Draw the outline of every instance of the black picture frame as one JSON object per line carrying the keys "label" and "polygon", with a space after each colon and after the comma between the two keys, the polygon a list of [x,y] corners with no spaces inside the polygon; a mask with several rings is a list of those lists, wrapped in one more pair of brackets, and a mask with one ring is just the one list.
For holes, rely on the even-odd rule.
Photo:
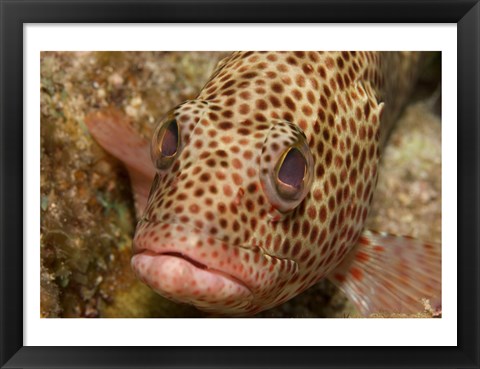
{"label": "black picture frame", "polygon": [[[480,51],[480,5],[478,0],[395,0],[373,1],[365,0],[289,1],[275,0],[243,1],[211,0],[149,0],[107,1],[0,0],[1,27],[0,124],[0,330],[0,364],[2,368],[105,368],[109,367],[162,368],[344,368],[479,368],[479,224],[479,199]],[[198,347],[31,347],[23,346],[23,155],[23,24],[28,23],[127,23],[196,22],[300,23],[347,22],[364,23],[390,22],[411,23],[457,23],[458,37],[458,324],[458,345],[454,347]]]}

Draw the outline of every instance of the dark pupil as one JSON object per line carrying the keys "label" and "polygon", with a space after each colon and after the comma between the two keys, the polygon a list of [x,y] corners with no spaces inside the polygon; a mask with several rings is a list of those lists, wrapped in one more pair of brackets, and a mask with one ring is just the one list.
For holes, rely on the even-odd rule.
{"label": "dark pupil", "polygon": [[278,173],[278,179],[285,184],[298,189],[301,185],[304,177],[306,167],[306,163],[305,159],[301,153],[296,149],[294,148],[289,151],[285,157],[280,169]]}
{"label": "dark pupil", "polygon": [[178,129],[176,121],[172,120],[168,125],[165,130],[162,141],[161,151],[164,156],[171,156],[175,154],[177,150],[178,140]]}

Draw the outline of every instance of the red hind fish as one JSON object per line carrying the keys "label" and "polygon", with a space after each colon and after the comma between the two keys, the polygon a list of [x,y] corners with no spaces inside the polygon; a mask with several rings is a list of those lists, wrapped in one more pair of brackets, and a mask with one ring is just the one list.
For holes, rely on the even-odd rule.
{"label": "red hind fish", "polygon": [[158,293],[175,301],[193,304],[199,309],[225,315],[250,315],[285,302],[323,278],[328,278],[338,285],[365,315],[378,312],[418,312],[423,310],[422,299],[427,298],[439,309],[441,296],[441,245],[365,230],[364,226],[375,189],[381,150],[391,127],[412,88],[422,61],[422,53],[408,52],[236,52],[221,61],[209,81],[195,99],[180,104],[159,120],[150,143],[142,139],[126,124],[126,120],[114,113],[93,113],[85,120],[91,133],[106,150],[126,163],[133,185],[139,219],[134,239],[132,265],[137,277]]}

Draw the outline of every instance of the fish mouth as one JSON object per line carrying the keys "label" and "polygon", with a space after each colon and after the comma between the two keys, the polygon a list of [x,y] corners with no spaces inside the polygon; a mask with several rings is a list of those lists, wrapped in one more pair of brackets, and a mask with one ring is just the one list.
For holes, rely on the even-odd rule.
{"label": "fish mouth", "polygon": [[152,222],[144,219],[137,226],[133,244],[132,268],[139,279],[159,294],[177,302],[192,304],[201,310],[230,315],[247,315],[257,307],[259,296],[265,295],[265,289],[286,282],[300,271],[297,264],[294,260],[280,258],[265,253],[262,248],[257,246],[233,245],[207,234],[202,230],[183,223]]}
{"label": "fish mouth", "polygon": [[161,255],[169,255],[174,257],[178,257],[183,259],[189,262],[199,269],[203,269],[204,270],[209,269],[206,265],[199,262],[179,252],[165,252],[163,253],[158,254]]}
{"label": "fish mouth", "polygon": [[134,252],[134,256],[137,255],[146,255],[154,257],[161,257],[163,256],[177,258],[183,260],[199,270],[203,270],[217,275],[241,286],[248,290],[251,293],[253,293],[251,289],[245,282],[238,278],[230,274],[220,270],[212,268],[206,265],[183,253],[174,251],[161,252],[157,253],[150,250],[145,249]]}

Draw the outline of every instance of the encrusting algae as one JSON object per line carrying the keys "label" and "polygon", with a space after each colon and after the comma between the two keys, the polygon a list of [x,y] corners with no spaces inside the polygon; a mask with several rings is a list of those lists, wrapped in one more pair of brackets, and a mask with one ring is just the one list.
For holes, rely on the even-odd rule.
{"label": "encrusting algae", "polygon": [[[41,189],[42,317],[60,316],[139,317],[206,316],[187,305],[177,305],[155,294],[136,280],[130,268],[131,245],[135,222],[135,216],[127,174],[120,163],[100,149],[89,134],[84,123],[85,116],[93,109],[119,111],[130,123],[131,129],[148,138],[157,119],[183,100],[194,98],[208,78],[216,63],[226,53],[42,53],[42,180]],[[422,96],[421,101],[411,104],[391,138],[379,170],[380,176],[367,226],[398,234],[406,234],[430,241],[440,241],[440,121]],[[329,316],[354,316],[355,312],[340,292],[327,281],[323,281],[299,296],[257,316],[298,316],[302,317]],[[428,82],[435,88],[437,82]],[[424,90],[433,90],[428,85]]]}

